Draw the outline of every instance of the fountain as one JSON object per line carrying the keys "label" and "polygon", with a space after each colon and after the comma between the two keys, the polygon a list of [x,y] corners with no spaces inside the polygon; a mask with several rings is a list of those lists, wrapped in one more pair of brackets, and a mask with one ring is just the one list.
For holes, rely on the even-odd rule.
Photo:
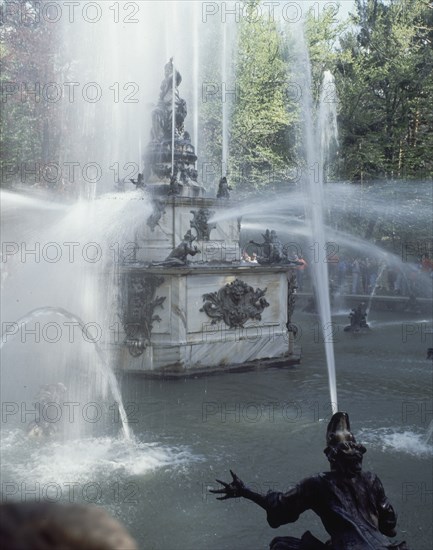
{"label": "fountain", "polygon": [[293,364],[299,362],[299,354],[295,353],[293,333],[289,330],[294,303],[295,280],[292,261],[283,252],[275,231],[266,230],[265,243],[257,244],[262,251],[257,265],[247,266],[241,262],[240,243],[241,217],[219,220],[219,214],[237,206],[230,198],[230,187],[225,176],[221,178],[216,198],[206,197],[195,167],[195,149],[185,128],[186,104],[178,92],[182,77],[171,58],[166,65],[158,103],[152,114],[151,140],[144,153],[144,170],[133,183],[142,188],[144,195],[153,206],[153,211],[136,229],[134,259],[121,265],[122,277],[120,340],[125,343],[119,347],[117,364],[121,370],[155,376],[179,376],[240,368],[262,364]]}
{"label": "fountain", "polygon": [[331,471],[305,478],[287,493],[270,491],[265,495],[247,487],[239,477],[230,470],[232,477],[231,483],[215,480],[224,487],[209,492],[222,495],[218,500],[223,500],[241,497],[250,500],[265,510],[269,525],[274,528],[297,521],[304,511],[311,509],[320,517],[331,539],[324,544],[307,530],[300,539],[295,537],[275,537],[270,544],[270,550],[319,550],[327,548],[392,548],[407,550],[406,542],[390,545],[387,538],[396,536],[397,517],[393,507],[386,496],[381,482],[377,476],[370,472],[362,472],[363,455],[367,452],[365,446],[357,442],[350,429],[350,423],[347,413],[338,412],[333,415],[327,427],[326,440],[327,445],[324,451],[329,462]]}
{"label": "fountain", "polygon": [[[417,549],[431,547],[430,511],[427,505],[432,455],[430,414],[431,386],[425,376],[426,327],[431,309],[431,280],[420,272],[411,316],[407,315],[408,296],[384,295],[376,284],[371,295],[375,317],[368,338],[347,338],[328,301],[327,272],[323,246],[329,241],[356,254],[382,259],[412,282],[409,264],[393,234],[385,234],[378,223],[373,238],[361,234],[353,220],[384,219],[395,227],[408,225],[416,217],[420,227],[432,218],[429,182],[376,183],[372,187],[325,182],[326,147],[336,139],[336,131],[326,132],[326,123],[335,121],[335,104],[325,105],[315,120],[309,89],[309,65],[305,52],[297,52],[302,61],[305,146],[302,184],[313,183],[312,196],[291,181],[276,196],[237,200],[228,175],[219,172],[211,196],[205,194],[206,137],[199,95],[200,84],[225,71],[235,27],[218,27],[215,22],[229,3],[205,3],[208,9],[221,10],[205,24],[200,18],[201,2],[101,3],[102,22],[62,21],[62,78],[72,82],[98,82],[104,92],[101,102],[63,102],[62,163],[80,163],[79,180],[91,202],[54,201],[37,188],[16,193],[2,192],[2,239],[9,244],[2,259],[3,319],[10,324],[2,351],[2,390],[3,394],[2,457],[3,500],[34,500],[93,503],[105,507],[127,525],[141,548],[232,548],[242,523],[242,547],[266,546],[271,533],[257,529],[257,516],[244,517],[241,505],[218,509],[207,499],[216,471],[225,471],[235,461],[243,465],[244,478],[251,490],[265,495],[319,470],[323,424],[337,407],[334,352],[338,365],[339,408],[348,409],[363,440],[369,444],[368,466],[380,473],[392,501],[397,503],[400,530]],[[67,388],[67,398],[83,407],[102,407],[105,419],[94,423],[75,418],[62,434],[28,439],[20,413],[27,414],[38,387],[61,381]],[[320,319],[299,309],[306,296],[295,292],[292,258],[302,250],[316,274]],[[182,126],[189,118],[171,117],[173,104],[184,115],[181,90],[192,110],[191,137]],[[327,540],[318,518],[299,519],[297,537],[312,526],[319,539]],[[303,350],[303,369],[261,369],[262,365],[286,366],[299,360],[297,343]],[[229,155],[230,113],[224,109],[223,153]],[[81,169],[89,163],[99,165],[103,175],[93,183]],[[340,296],[344,314],[365,297]],[[157,76],[171,56],[162,97]],[[61,326],[64,336],[58,343],[49,331]],[[99,244],[103,257],[93,263],[91,253],[100,250],[90,243]],[[242,261],[243,247],[258,260]],[[212,24],[214,30],[205,49],[204,35]],[[38,324],[47,341],[35,342]],[[334,85],[328,72],[321,89]],[[217,67],[204,74],[209,57]],[[231,370],[228,376],[197,376]],[[42,261],[34,262],[25,254],[38,253]],[[68,342],[69,327],[76,328],[73,342]],[[295,297],[297,302],[296,327],[292,319]],[[130,439],[125,438],[122,422],[130,429]],[[58,249],[64,257],[50,264]],[[270,472],[273,481],[258,482]],[[175,85],[182,72],[183,88]],[[327,379],[325,353],[331,370]],[[145,147],[152,126],[152,141]],[[417,243],[407,243],[416,253]],[[148,99],[159,103],[149,108]]]}
{"label": "fountain", "polygon": [[[24,498],[21,494],[38,478],[36,489],[41,500],[53,498],[44,490],[56,484],[58,501],[73,499],[90,502],[85,495],[66,497],[70,481],[82,489],[97,476],[105,486],[103,499],[118,498],[118,490],[131,475],[139,475],[191,460],[186,445],[173,447],[152,436],[136,439],[131,429],[136,421],[137,403],[125,403],[115,371],[114,355],[111,351],[116,338],[116,327],[112,322],[117,310],[119,266],[133,251],[134,225],[151,213],[140,190],[130,192],[108,194],[91,201],[57,203],[41,192],[26,196],[19,192],[2,192],[2,332],[0,345],[2,358],[2,488],[4,502]],[[124,225],[125,215],[131,225]]]}
{"label": "fountain", "polygon": [[[314,252],[314,259],[312,263],[312,269],[316,299],[324,336],[325,353],[327,362],[330,397],[333,407],[333,412],[337,412],[338,408],[334,351],[332,342],[326,336],[327,327],[332,327],[330,298],[329,291],[330,285],[327,262],[323,259],[323,252],[327,250],[327,238],[325,230],[324,215],[325,196],[324,191],[324,170],[328,152],[330,140],[336,137],[336,122],[335,109],[329,109],[332,103],[326,102],[326,87],[332,80],[329,72],[325,73],[322,87],[317,124],[315,125],[313,119],[314,110],[312,97],[311,66],[303,29],[301,25],[296,35],[298,39],[298,69],[302,92],[301,96],[302,114],[303,140],[302,144],[307,173],[305,208],[311,228],[312,245]],[[328,124],[331,115],[332,124]],[[332,127],[333,133],[327,130]]]}
{"label": "fountain", "polygon": [[[80,318],[61,308],[51,307],[39,308],[30,312],[24,317],[12,323],[6,323],[5,328],[1,336],[0,349],[23,329],[30,322],[43,316],[51,315],[60,316],[65,319],[70,323],[77,325],[95,347],[95,351],[99,360],[97,367],[100,371],[102,376],[107,382],[113,397],[118,405],[123,434],[126,440],[130,440],[131,436],[128,424],[128,421],[117,380],[113,372],[106,363],[107,360],[102,350],[96,341],[88,334],[86,325]],[[61,383],[57,383],[55,388],[50,390],[48,397],[59,406],[66,401],[66,387]],[[57,426],[55,422],[46,424],[48,428]],[[42,404],[41,400],[37,398],[36,402],[40,409]],[[63,391],[58,392],[59,385]],[[45,399],[46,403],[50,403],[49,399]]]}

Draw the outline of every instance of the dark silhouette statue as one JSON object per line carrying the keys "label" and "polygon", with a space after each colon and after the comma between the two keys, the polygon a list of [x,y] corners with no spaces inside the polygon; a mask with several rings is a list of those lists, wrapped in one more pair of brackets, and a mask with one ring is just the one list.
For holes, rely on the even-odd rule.
{"label": "dark silhouette statue", "polygon": [[367,314],[364,308],[365,303],[360,303],[356,309],[352,309],[349,316],[350,320],[350,325],[347,325],[344,329],[345,332],[358,332],[362,329],[368,329],[370,328],[367,322]]}
{"label": "dark silhouette statue", "polygon": [[217,198],[222,199],[229,199],[230,197],[230,190],[233,190],[232,189],[228,184],[227,178],[226,177],[222,177],[219,181],[218,191],[217,194]]}
{"label": "dark silhouette statue", "polygon": [[188,230],[184,236],[182,242],[176,247],[175,247],[165,261],[164,259],[163,265],[172,266],[187,265],[187,258],[189,255],[194,256],[201,253],[196,246],[192,246],[192,244],[196,238],[196,237],[192,235],[191,230]]}
{"label": "dark silhouette statue", "polygon": [[131,178],[130,181],[132,183],[136,186],[137,189],[146,187],[145,186],[144,177],[143,173],[138,173],[137,180],[135,180]]}
{"label": "dark silhouette statue", "polygon": [[[171,58],[164,68],[165,76],[160,87],[160,93],[158,103],[152,114],[152,131],[151,133],[152,139],[158,141],[164,138],[171,139],[172,128],[173,88],[173,58]],[[174,94],[175,106],[175,129],[179,137],[184,133],[184,123],[187,113],[187,108],[185,100],[180,97],[178,87],[183,80],[180,74],[176,69],[174,78],[175,90]]]}
{"label": "dark silhouette statue", "polygon": [[179,195],[182,186],[190,187],[191,196],[198,196],[203,189],[198,183],[198,174],[195,164],[197,159],[190,135],[185,129],[185,121],[187,114],[187,105],[185,100],[180,97],[179,89],[182,79],[180,72],[176,69],[172,57],[165,66],[164,73],[164,78],[161,84],[158,102],[152,112],[152,118],[151,141],[147,146],[143,156],[144,166],[141,182],[133,182],[138,187],[143,187],[147,184],[164,183],[176,176],[177,187],[173,186],[173,181],[171,181],[169,195]]}
{"label": "dark silhouette statue", "polygon": [[366,448],[357,442],[350,430],[348,413],[339,412],[334,414],[327,428],[327,446],[324,451],[330,464],[330,470],[310,477],[303,480],[287,493],[275,492],[271,491],[264,495],[251,491],[231,470],[232,481],[228,483],[217,480],[224,487],[210,492],[223,495],[219,500],[242,497],[254,502],[266,511],[269,525],[274,528],[297,521],[300,515],[307,510],[313,510],[320,518],[331,539],[324,544],[308,531],[301,538],[289,537],[275,537],[270,544],[270,550],[379,550],[391,549],[408,550],[405,542],[392,544],[386,537],[395,537],[396,515],[385,494],[381,481],[374,473],[362,471],[362,461]]}
{"label": "dark silhouette statue", "polygon": [[284,250],[282,244],[277,235],[276,231],[267,229],[265,233],[262,236],[264,240],[262,244],[250,239],[249,243],[259,247],[260,253],[258,257],[258,263],[265,265],[283,264],[292,265],[299,265],[303,262],[297,260],[290,260],[287,255],[287,251]]}

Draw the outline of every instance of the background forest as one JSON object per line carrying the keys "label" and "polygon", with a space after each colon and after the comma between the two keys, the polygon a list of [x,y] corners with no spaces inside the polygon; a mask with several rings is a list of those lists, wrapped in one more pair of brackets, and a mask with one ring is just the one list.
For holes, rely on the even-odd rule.
{"label": "background forest", "polygon": [[[433,5],[426,0],[356,0],[354,12],[344,21],[337,18],[335,5],[319,12],[312,10],[307,17],[306,32],[313,73],[313,90],[317,101],[324,70],[331,71],[335,78],[335,88],[328,91],[329,100],[337,103],[340,142],[327,172],[327,180],[356,182],[380,179],[430,179],[433,174],[433,108]],[[293,66],[294,48],[290,34],[281,23],[270,18],[265,9],[260,17],[242,18],[237,25],[230,72],[231,84],[235,83],[236,92],[230,102],[230,127],[229,174],[231,185],[240,189],[259,189],[274,183],[291,180],[299,163],[299,98]],[[58,62],[56,29],[45,21],[17,21],[15,26],[9,13],[7,25],[1,20],[1,82],[2,94],[0,167],[6,172],[23,161],[41,163],[55,162],[60,158],[62,135],[68,131],[58,106],[47,94],[34,101],[35,90],[26,87],[17,94],[11,93],[18,82],[54,82],[60,78],[62,69]],[[221,97],[200,102],[200,131],[199,158],[208,163],[221,163]],[[202,37],[201,81],[221,82],[221,71],[212,49],[205,45],[221,42],[220,30],[216,25]],[[260,4],[259,0],[248,0],[251,9]],[[31,5],[33,0],[20,0],[22,4]],[[2,177],[2,185],[11,179]]]}

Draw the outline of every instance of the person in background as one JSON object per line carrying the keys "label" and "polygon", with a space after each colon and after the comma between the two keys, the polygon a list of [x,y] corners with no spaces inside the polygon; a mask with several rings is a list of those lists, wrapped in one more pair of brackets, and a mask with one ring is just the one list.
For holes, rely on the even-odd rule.
{"label": "person in background", "polygon": [[360,264],[361,276],[361,289],[362,293],[367,294],[368,294],[369,276],[370,276],[371,266],[370,259],[367,257],[363,259],[365,260],[361,260]]}
{"label": "person in background", "polygon": [[335,253],[331,254],[330,254],[328,258],[327,257],[329,276],[330,280],[334,281],[334,283],[337,282],[338,278],[338,272],[340,260],[340,257]]}
{"label": "person in background", "polygon": [[387,272],[388,291],[393,295],[396,289],[397,288],[395,288],[397,276],[397,272],[394,266],[392,265],[388,265]]}
{"label": "person in background", "polygon": [[302,254],[298,254],[300,255],[295,255],[295,261],[297,262],[296,271],[297,286],[299,291],[303,292],[303,285],[305,270],[306,269],[308,265],[304,258],[303,258]]}
{"label": "person in background", "polygon": [[423,254],[421,257],[420,261],[421,271],[424,273],[428,273],[432,274],[433,272],[433,261],[429,256],[428,254]]}
{"label": "person in background", "polygon": [[342,292],[344,291],[345,280],[348,267],[347,261],[344,257],[340,257],[340,259],[338,265],[337,282],[339,291]]}
{"label": "person in background", "polygon": [[251,262],[251,258],[247,252],[248,251],[244,251],[242,255],[242,258],[241,262],[242,264],[249,263]]}
{"label": "person in background", "polygon": [[370,264],[369,280],[368,293],[372,293],[376,285],[377,279],[378,278],[379,266],[377,260],[373,259]]}
{"label": "person in background", "polygon": [[398,269],[396,275],[396,279],[394,285],[394,294],[399,295],[405,295],[407,292],[408,288],[407,279],[407,275],[402,269]]}
{"label": "person in background", "polygon": [[358,292],[359,282],[361,270],[359,257],[356,257],[352,263],[352,294],[357,294]]}
{"label": "person in background", "polygon": [[257,253],[254,252],[251,257],[250,262],[250,263],[254,264],[258,264]]}

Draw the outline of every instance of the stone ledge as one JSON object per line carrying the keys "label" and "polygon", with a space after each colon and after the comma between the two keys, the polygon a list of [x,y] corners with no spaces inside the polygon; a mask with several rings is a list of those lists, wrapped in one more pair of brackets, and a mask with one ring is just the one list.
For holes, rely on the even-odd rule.
{"label": "stone ledge", "polygon": [[140,264],[120,265],[120,272],[135,272],[142,271],[143,273],[173,275],[181,275],[186,276],[192,274],[202,274],[207,273],[209,274],[222,272],[230,274],[276,273],[286,272],[294,269],[293,265],[274,265],[272,266],[256,264],[248,265],[242,265],[230,263],[224,264],[220,262],[214,264],[208,263],[202,265],[198,263],[182,266],[176,266],[172,267],[164,266],[154,266],[147,264]]}
{"label": "stone ledge", "polygon": [[229,373],[242,372],[246,372],[268,368],[288,368],[292,369],[300,364],[302,354],[301,349],[297,349],[295,353],[289,356],[288,354],[282,357],[270,359],[261,359],[240,364],[225,365],[221,365],[213,367],[207,367],[185,368],[185,366],[179,363],[175,363],[167,366],[152,370],[120,370],[116,372],[121,375],[128,375],[138,376],[150,379],[173,379],[194,378]]}

